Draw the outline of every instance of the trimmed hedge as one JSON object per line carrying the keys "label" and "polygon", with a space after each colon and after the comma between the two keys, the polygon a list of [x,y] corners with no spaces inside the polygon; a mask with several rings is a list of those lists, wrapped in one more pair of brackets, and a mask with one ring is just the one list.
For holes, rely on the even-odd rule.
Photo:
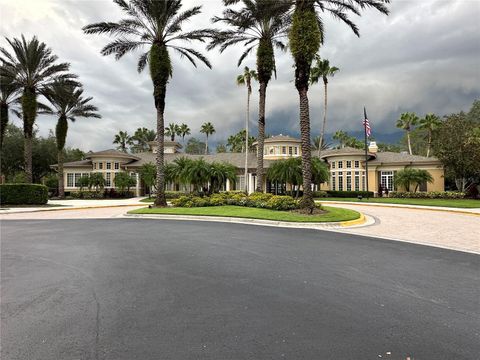
{"label": "trimmed hedge", "polygon": [[0,204],[4,205],[45,205],[48,201],[48,189],[45,185],[35,184],[2,184],[0,187]]}
{"label": "trimmed hedge", "polygon": [[325,192],[328,194],[328,197],[349,198],[357,198],[358,196],[367,197],[374,197],[374,193],[370,191],[333,191],[329,190]]}
{"label": "trimmed hedge", "polygon": [[225,193],[214,194],[209,197],[202,197],[190,195],[181,196],[177,199],[172,200],[172,204],[177,207],[201,207],[214,206],[231,205],[251,207],[271,209],[272,210],[292,210],[298,208],[298,202],[290,196],[279,196],[271,194],[258,193],[254,193],[248,196],[243,193],[239,193],[223,192]]}
{"label": "trimmed hedge", "polygon": [[444,192],[390,192],[388,197],[395,198],[409,198],[430,199],[461,199],[465,198],[465,193],[459,192],[446,191]]}

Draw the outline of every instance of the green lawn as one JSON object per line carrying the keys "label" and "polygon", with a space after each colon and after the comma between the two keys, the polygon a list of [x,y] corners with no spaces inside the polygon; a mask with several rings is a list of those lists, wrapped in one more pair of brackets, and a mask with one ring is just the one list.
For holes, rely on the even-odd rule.
{"label": "green lawn", "polygon": [[443,207],[466,208],[480,208],[480,200],[466,199],[415,199],[393,198],[372,198],[359,200],[356,198],[320,198],[315,200],[322,201],[335,201],[352,202],[375,203],[386,203],[397,204],[412,205],[435,206]]}
{"label": "green lawn", "polygon": [[149,198],[145,198],[141,200],[140,201],[140,202],[145,203],[153,203],[155,200],[155,198],[153,197]]}
{"label": "green lawn", "polygon": [[214,216],[244,218],[258,219],[278,221],[295,222],[338,222],[358,219],[361,215],[357,212],[352,210],[329,207],[323,207],[327,212],[323,214],[315,215],[310,216],[288,211],[279,211],[266,209],[235,206],[226,206],[205,207],[189,208],[170,207],[166,208],[146,208],[130,211],[129,214],[156,214],[179,215]]}

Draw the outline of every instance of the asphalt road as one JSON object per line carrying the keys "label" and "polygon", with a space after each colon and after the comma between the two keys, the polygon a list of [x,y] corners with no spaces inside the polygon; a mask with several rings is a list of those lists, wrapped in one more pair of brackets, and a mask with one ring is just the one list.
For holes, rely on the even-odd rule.
{"label": "asphalt road", "polygon": [[480,256],[428,247],[337,233],[230,224],[126,219],[105,220],[45,220],[1,221],[1,313],[2,359],[76,360],[81,359],[141,360],[176,359],[402,359],[478,359],[480,351]]}

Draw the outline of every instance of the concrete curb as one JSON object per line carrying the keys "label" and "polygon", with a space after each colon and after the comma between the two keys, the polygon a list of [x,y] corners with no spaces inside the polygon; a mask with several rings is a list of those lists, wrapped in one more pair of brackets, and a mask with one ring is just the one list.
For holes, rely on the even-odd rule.
{"label": "concrete curb", "polygon": [[276,221],[257,219],[228,217],[206,216],[180,215],[156,214],[126,214],[122,217],[131,218],[151,219],[162,220],[194,221],[231,223],[252,225],[282,227],[285,228],[310,229],[324,230],[329,229],[339,229],[347,227],[359,227],[369,225],[374,222],[373,218],[364,216],[366,215],[360,213],[360,218],[355,220],[340,222],[309,223]]}
{"label": "concrete curb", "polygon": [[350,202],[335,201],[321,200],[315,200],[315,202],[326,204],[350,205],[359,206],[383,207],[392,208],[420,210],[443,212],[455,213],[474,216],[480,216],[480,214],[472,211],[463,210],[460,208],[444,208],[440,207],[436,208],[434,207],[420,206],[422,205],[416,206],[399,204],[377,203]]}
{"label": "concrete curb", "polygon": [[32,210],[22,211],[6,212],[0,211],[0,215],[18,214],[31,213],[41,212],[50,211],[48,212],[55,211],[67,211],[78,210],[99,209],[106,208],[129,207],[145,207],[145,204],[121,204],[119,205],[86,206],[82,206],[74,207],[76,206],[68,207],[60,207],[44,208]]}

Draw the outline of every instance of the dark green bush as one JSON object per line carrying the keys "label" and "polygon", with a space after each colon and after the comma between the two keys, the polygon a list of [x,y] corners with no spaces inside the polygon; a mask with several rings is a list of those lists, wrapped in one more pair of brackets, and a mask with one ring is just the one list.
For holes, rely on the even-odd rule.
{"label": "dark green bush", "polygon": [[35,184],[2,184],[0,187],[0,204],[17,205],[42,205],[48,203],[48,189],[45,185]]}
{"label": "dark green bush", "polygon": [[313,193],[313,197],[316,198],[324,198],[328,196],[328,193],[325,191],[314,191]]}
{"label": "dark green bush", "polygon": [[329,197],[352,198],[357,198],[355,197],[361,196],[365,198],[368,197],[373,197],[375,193],[368,191],[370,192],[364,191],[332,191],[330,190],[326,191]]}
{"label": "dark green bush", "polygon": [[103,199],[104,197],[104,192],[88,191],[81,191],[79,192],[71,192],[70,195],[72,198],[77,199]]}
{"label": "dark green bush", "polygon": [[395,198],[414,198],[435,199],[461,199],[465,198],[465,193],[459,192],[452,192],[446,191],[444,192],[390,192],[388,197]]}

